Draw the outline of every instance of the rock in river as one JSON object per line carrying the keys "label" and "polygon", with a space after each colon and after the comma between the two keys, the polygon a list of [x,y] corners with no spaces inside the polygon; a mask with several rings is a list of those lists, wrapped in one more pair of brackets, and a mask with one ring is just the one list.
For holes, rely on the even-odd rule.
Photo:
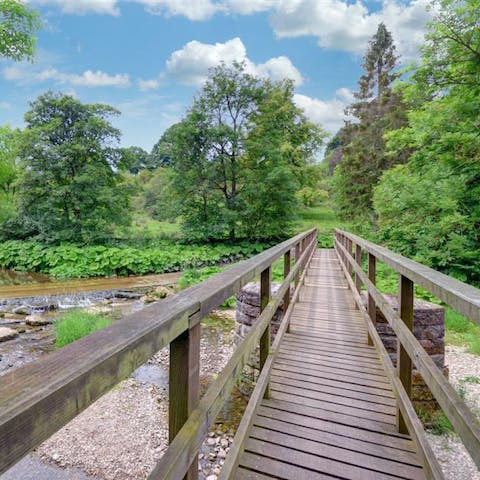
{"label": "rock in river", "polygon": [[30,326],[41,326],[45,325],[50,324],[52,323],[52,319],[43,316],[37,315],[31,315],[26,318],[25,323]]}
{"label": "rock in river", "polygon": [[18,336],[18,332],[15,330],[10,328],[4,327],[0,327],[0,342],[6,341],[14,338]]}

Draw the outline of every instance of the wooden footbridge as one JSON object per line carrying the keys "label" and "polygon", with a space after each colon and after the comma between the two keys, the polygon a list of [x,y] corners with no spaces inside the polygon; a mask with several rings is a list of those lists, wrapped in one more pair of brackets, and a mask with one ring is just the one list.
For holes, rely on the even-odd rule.
{"label": "wooden footbridge", "polygon": [[[471,319],[480,324],[480,291],[346,232],[336,231],[335,249],[317,249],[316,230],[311,230],[280,244],[189,289],[119,321],[109,327],[0,378],[0,474],[16,462],[164,347],[170,345],[169,431],[171,443],[149,479],[194,479],[198,476],[197,453],[244,366],[259,347],[260,373],[220,475],[220,479],[403,479],[444,478],[411,403],[412,364],[419,371],[474,460],[480,467],[480,424],[412,334],[414,289],[415,283]],[[261,278],[261,313],[256,323],[204,396],[199,398],[199,352],[201,319],[254,278]],[[399,312],[394,311],[375,285],[376,261],[384,262],[399,273]],[[399,358],[395,369],[375,328],[376,309],[380,309],[399,340]],[[272,264],[283,256],[284,282],[272,298],[270,284]],[[282,301],[286,311],[272,345],[269,322]],[[365,309],[359,294],[363,285],[369,300]]]}

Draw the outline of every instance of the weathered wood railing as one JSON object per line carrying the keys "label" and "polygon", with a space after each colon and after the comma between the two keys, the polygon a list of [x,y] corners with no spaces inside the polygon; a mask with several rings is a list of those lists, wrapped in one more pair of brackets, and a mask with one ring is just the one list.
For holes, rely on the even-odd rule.
{"label": "weathered wood railing", "polygon": [[[116,322],[105,329],[86,337],[0,378],[0,474],[6,470],[145,362],[157,351],[170,344],[169,428],[170,446],[150,477],[161,479],[195,478],[197,474],[197,452],[243,367],[259,343],[261,364],[268,360],[270,345],[270,321],[283,298],[288,305],[292,280],[298,285],[298,279],[316,247],[316,228],[284,242],[199,284]],[[200,324],[202,319],[248,282],[261,276],[261,302],[262,312],[256,323],[205,395],[199,401]],[[271,265],[284,255],[284,281],[274,297],[270,296]],[[295,264],[292,269],[290,253],[293,249],[295,253]]]}
{"label": "weathered wood railing", "polygon": [[[420,373],[437,401],[457,432],[476,464],[480,469],[480,423],[456,392],[452,386],[432,360],[412,333],[413,319],[414,284],[419,285],[450,306],[480,325],[480,290],[466,284],[365,240],[348,232],[337,230],[335,234],[335,248],[342,263],[357,304],[366,319],[369,332],[369,342],[375,346],[388,373],[398,401],[398,426],[400,432],[409,432],[416,442],[430,478],[444,478],[431,449],[423,434],[423,428],[415,413],[411,403],[412,363]],[[395,311],[375,285],[376,260],[381,261],[399,273],[399,313]],[[376,308],[380,310],[397,337],[400,344],[396,371],[375,328]],[[362,283],[366,289],[368,298],[366,311],[359,293]],[[368,254],[368,275],[362,270],[362,251]]]}

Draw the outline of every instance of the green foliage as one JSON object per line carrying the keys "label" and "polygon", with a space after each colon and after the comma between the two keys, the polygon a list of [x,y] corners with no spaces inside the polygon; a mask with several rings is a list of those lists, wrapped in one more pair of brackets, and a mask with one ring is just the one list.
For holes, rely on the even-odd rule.
{"label": "green foliage", "polygon": [[25,168],[18,182],[17,202],[19,215],[2,227],[5,235],[15,238],[25,238],[34,237],[46,242],[56,243],[70,241],[88,244],[104,241],[111,236],[114,225],[128,224],[129,218],[127,209],[129,193],[120,183],[120,177],[115,171],[116,151],[110,147],[111,143],[119,140],[120,132],[107,121],[109,117],[118,113],[113,107],[100,104],[83,104],[71,96],[49,92],[40,97],[31,104],[31,110],[24,115],[27,127],[22,136],[20,154]]}
{"label": "green foliage", "polygon": [[143,275],[151,273],[162,273],[225,263],[229,263],[258,254],[270,245],[263,243],[254,243],[244,242],[230,245],[226,244],[178,245],[165,242],[162,247],[140,249],[129,247],[84,246],[69,245],[51,246],[34,242],[8,241],[0,244],[0,266],[20,271],[39,272],[65,278],[75,278],[118,275],[122,276],[131,275]]}
{"label": "green foliage", "polygon": [[0,58],[7,58],[18,61],[23,59],[32,60],[34,53],[36,42],[34,35],[37,29],[41,26],[38,13],[23,2],[16,0],[0,0]]}
{"label": "green foliage", "polygon": [[152,169],[150,162],[150,154],[140,147],[132,146],[125,148],[120,148],[117,153],[118,157],[117,164],[120,169],[125,170],[133,174],[138,174],[141,170],[148,169]]}
{"label": "green foliage", "polygon": [[258,238],[286,236],[293,219],[297,202],[295,193],[301,185],[301,172],[312,160],[322,138],[322,132],[307,120],[293,102],[293,84],[289,81],[275,83],[253,77],[245,72],[245,65],[235,63],[231,66],[222,65],[212,70],[207,81],[184,120],[170,129],[167,138],[161,143],[163,155],[169,158],[173,173],[171,186],[176,195],[185,232],[191,239]]}
{"label": "green foliage", "polygon": [[478,134],[478,119],[480,115],[480,40],[478,24],[479,1],[466,2],[447,0],[435,3],[435,16],[429,27],[426,43],[422,50],[422,62],[401,89],[408,106],[408,125],[387,135],[388,147],[392,156],[407,151],[411,152],[409,163],[383,176],[375,194],[375,208],[378,215],[379,236],[393,248],[426,264],[469,283],[480,285],[480,238],[478,234],[480,223],[480,138]]}
{"label": "green foliage", "polygon": [[7,125],[5,126],[0,126],[0,224],[13,217],[15,210],[14,197],[15,191],[15,182],[20,172],[20,168],[17,161],[19,150],[21,132]]}
{"label": "green foliage", "polygon": [[222,271],[225,270],[225,267],[213,266],[197,269],[188,269],[183,272],[182,275],[178,281],[178,286],[183,289],[190,287],[197,284]]}
{"label": "green foliage", "polygon": [[55,338],[55,344],[56,348],[60,348],[79,339],[106,327],[111,324],[112,319],[100,314],[90,313],[80,310],[72,310],[63,314],[54,322]]}

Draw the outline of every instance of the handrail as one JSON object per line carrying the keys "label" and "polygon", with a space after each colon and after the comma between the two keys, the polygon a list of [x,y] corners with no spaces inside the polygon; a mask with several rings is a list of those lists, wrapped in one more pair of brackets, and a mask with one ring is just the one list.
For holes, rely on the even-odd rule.
{"label": "handrail", "polygon": [[[469,452],[477,466],[480,467],[480,422],[472,413],[420,344],[402,318],[402,310],[398,314],[385,299],[382,294],[363,271],[360,262],[361,253],[354,259],[351,253],[353,242],[358,247],[365,249],[369,254],[387,263],[399,273],[403,283],[402,276],[406,276],[412,283],[410,290],[411,294],[408,299],[413,314],[413,282],[417,282],[432,293],[440,292],[444,298],[449,298],[452,307],[469,305],[468,312],[475,307],[475,297],[471,293],[473,289],[478,297],[480,292],[474,288],[441,274],[437,277],[435,271],[371,243],[347,232],[336,230],[335,247],[350,276],[354,272],[357,278],[366,288],[367,292],[384,316],[400,342],[398,366],[398,373],[408,394],[411,378],[411,366],[403,362],[400,356],[403,348],[415,365]],[[400,311],[405,304],[405,295],[400,293]],[[458,296],[458,290],[462,290],[463,294]],[[459,289],[459,286],[469,287]],[[394,381],[399,382],[398,376]],[[454,291],[451,285],[456,286]],[[478,316],[480,312],[474,312]],[[439,284],[435,283],[438,278]]]}
{"label": "handrail", "polygon": [[[172,355],[187,342],[200,341],[191,332],[197,332],[201,319],[225,300],[239,291],[241,287],[265,271],[280,257],[308,240],[310,245],[316,237],[316,229],[311,229],[277,245],[248,260],[244,261],[213,277],[157,304],[153,304],[136,313],[125,317],[106,328],[67,346],[17,370],[0,377],[0,474],[58,430],[146,361],[156,352],[171,343],[171,372],[175,366],[173,360],[184,359]],[[188,380],[177,373],[179,378],[177,394]],[[195,394],[191,394],[194,405],[187,405],[190,411],[196,406]],[[182,411],[176,418],[177,422],[184,423]],[[188,360],[195,362],[195,355],[188,355]],[[177,369],[183,374],[185,369]]]}
{"label": "handrail", "polygon": [[480,290],[474,287],[412,260],[395,253],[381,246],[375,244],[353,234],[342,230],[336,230],[336,233],[344,236],[360,247],[391,267],[399,273],[430,292],[430,293],[475,322],[480,325]]}
{"label": "handrail", "polygon": [[[211,426],[228,396],[232,386],[248,360],[268,326],[290,285],[300,271],[305,269],[317,242],[316,235],[310,241],[309,245],[305,248],[301,257],[286,277],[274,296],[266,306],[245,338],[237,348],[233,355],[216,380],[209,388],[199,403],[198,407],[193,411],[149,477],[149,480],[173,480],[183,478],[187,472]],[[264,372],[265,364],[260,373]]]}

